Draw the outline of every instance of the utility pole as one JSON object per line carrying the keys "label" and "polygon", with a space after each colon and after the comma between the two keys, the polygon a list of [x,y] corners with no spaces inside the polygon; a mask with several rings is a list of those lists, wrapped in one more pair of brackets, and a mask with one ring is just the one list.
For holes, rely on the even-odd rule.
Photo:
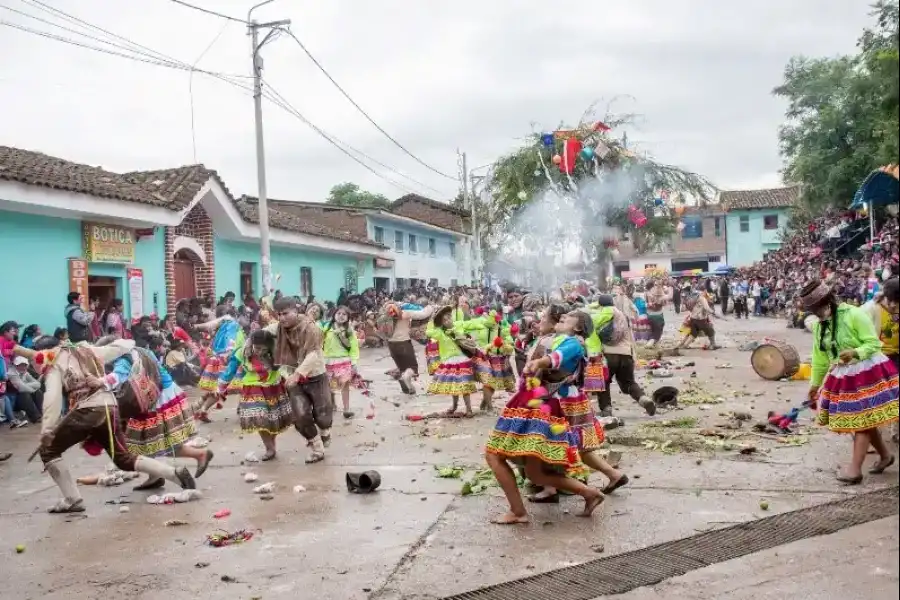
{"label": "utility pole", "polygon": [[[291,20],[283,20],[259,23],[251,18],[254,10],[274,0],[266,0],[253,6],[247,13],[248,33],[251,38],[251,53],[253,76],[253,87],[258,187],[258,217],[260,233],[261,266],[263,287],[263,295],[268,295],[272,289],[272,284],[266,178],[262,112],[262,84],[261,80],[263,65],[260,49],[278,32],[280,27],[290,25]],[[260,43],[259,39],[259,29],[269,30]]]}

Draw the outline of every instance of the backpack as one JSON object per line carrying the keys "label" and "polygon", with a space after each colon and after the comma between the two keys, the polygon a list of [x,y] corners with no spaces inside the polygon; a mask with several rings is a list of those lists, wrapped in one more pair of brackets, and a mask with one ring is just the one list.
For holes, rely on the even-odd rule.
{"label": "backpack", "polygon": [[617,345],[622,342],[625,336],[625,332],[621,326],[616,327],[619,320],[613,308],[612,317],[598,329],[597,334],[599,338],[604,345]]}

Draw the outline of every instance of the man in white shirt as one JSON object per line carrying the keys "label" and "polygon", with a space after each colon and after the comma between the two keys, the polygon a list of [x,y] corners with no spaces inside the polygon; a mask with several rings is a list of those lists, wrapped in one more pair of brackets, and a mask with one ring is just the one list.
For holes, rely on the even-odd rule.
{"label": "man in white shirt", "polygon": [[27,415],[28,420],[32,423],[38,423],[41,419],[41,409],[43,401],[43,394],[40,381],[33,377],[28,369],[29,361],[25,357],[17,356],[13,362],[13,367],[8,374],[9,388],[6,392],[14,397],[14,404]]}

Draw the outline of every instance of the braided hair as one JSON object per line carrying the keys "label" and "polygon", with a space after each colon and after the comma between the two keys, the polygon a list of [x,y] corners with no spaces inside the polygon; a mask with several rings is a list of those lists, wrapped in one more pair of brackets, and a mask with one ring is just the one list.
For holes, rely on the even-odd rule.
{"label": "braided hair", "polygon": [[[829,291],[829,293],[817,303],[808,307],[808,311],[814,314],[821,309],[827,306],[830,307],[831,315],[829,319],[820,321],[819,334],[818,338],[816,342],[820,351],[827,354],[832,359],[836,359],[838,354],[837,347],[838,303],[836,297],[833,292]],[[809,282],[801,289],[800,296],[807,296],[822,283],[816,279]],[[826,347],[826,338],[829,334],[830,331],[831,344]]]}

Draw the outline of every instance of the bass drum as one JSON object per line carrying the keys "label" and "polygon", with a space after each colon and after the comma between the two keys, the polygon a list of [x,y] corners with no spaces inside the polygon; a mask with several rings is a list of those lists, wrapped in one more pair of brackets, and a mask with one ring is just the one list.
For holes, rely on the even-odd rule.
{"label": "bass drum", "polygon": [[753,369],[761,378],[772,381],[777,381],[791,377],[798,372],[800,362],[798,352],[793,346],[779,341],[771,340],[759,346],[753,351],[750,358]]}

